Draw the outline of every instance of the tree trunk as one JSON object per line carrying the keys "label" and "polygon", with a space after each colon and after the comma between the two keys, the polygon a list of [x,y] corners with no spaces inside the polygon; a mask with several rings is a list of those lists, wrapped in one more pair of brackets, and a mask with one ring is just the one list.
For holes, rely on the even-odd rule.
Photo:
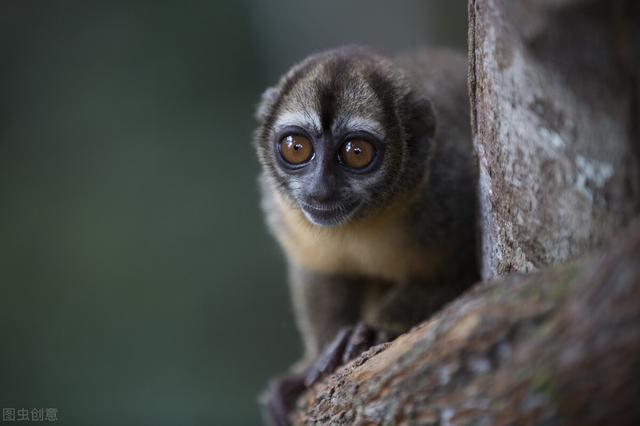
{"label": "tree trunk", "polygon": [[471,0],[469,9],[470,67],[470,90],[474,143],[479,160],[481,219],[483,231],[483,279],[514,271],[527,272],[567,260],[599,245],[639,212],[640,205],[639,74],[640,8],[636,1],[550,0]]}
{"label": "tree trunk", "polygon": [[[640,220],[613,239],[640,211],[640,6],[634,0],[469,0],[469,20],[471,120],[479,169],[484,280],[494,280],[477,285],[430,320],[389,344],[373,348],[301,396],[293,418],[296,424],[420,425],[479,424],[640,424]],[[610,239],[613,243],[598,255],[583,256]]]}

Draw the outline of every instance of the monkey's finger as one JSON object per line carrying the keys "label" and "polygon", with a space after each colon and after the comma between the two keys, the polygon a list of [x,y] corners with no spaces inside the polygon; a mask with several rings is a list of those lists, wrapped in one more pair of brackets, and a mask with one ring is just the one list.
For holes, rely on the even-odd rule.
{"label": "monkey's finger", "polygon": [[333,372],[337,367],[339,365],[347,343],[353,329],[351,327],[347,327],[340,330],[332,342],[322,354],[318,360],[310,369],[305,378],[304,384],[309,387],[318,382],[323,375]]}
{"label": "monkey's finger", "polygon": [[354,328],[346,345],[342,358],[342,364],[345,364],[358,356],[363,352],[371,347],[375,343],[376,331],[362,322],[359,322]]}

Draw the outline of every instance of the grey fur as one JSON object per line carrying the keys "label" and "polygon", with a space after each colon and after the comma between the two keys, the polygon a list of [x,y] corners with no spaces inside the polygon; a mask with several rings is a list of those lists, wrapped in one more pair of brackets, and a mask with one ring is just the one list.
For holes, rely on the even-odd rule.
{"label": "grey fur", "polygon": [[[276,194],[303,211],[307,203],[324,206],[334,212],[329,220],[319,220],[305,211],[311,233],[314,226],[331,228],[362,220],[390,205],[401,196],[410,196],[410,204],[401,226],[414,245],[439,254],[442,261],[425,277],[392,282],[366,272],[353,275],[312,271],[289,258],[290,280],[298,324],[305,341],[307,365],[332,338],[340,327],[364,320],[374,327],[400,333],[426,318],[470,285],[478,276],[476,257],[476,168],[471,147],[465,59],[459,54],[441,50],[424,50],[392,59],[362,47],[345,47],[311,56],[291,69],[275,87],[266,91],[256,115],[260,123],[255,135],[255,144],[263,170],[261,181],[264,211],[271,230],[278,238],[290,232],[275,201]],[[345,171],[335,164],[335,152],[343,141],[342,135],[359,129],[344,129],[349,122],[354,127],[365,126],[379,140],[382,154],[379,166],[367,173]],[[276,147],[279,129],[275,125],[284,118],[298,119],[316,145],[316,157],[302,170],[289,170],[279,161]],[[363,314],[364,304],[375,307],[373,316]]]}

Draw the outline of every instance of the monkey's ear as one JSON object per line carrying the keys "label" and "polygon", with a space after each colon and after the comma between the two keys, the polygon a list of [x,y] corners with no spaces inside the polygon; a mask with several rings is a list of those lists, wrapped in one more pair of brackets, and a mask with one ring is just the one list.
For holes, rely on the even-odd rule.
{"label": "monkey's ear", "polygon": [[434,136],[436,129],[436,117],[430,101],[425,97],[410,91],[403,99],[403,106],[405,121],[404,125],[405,129],[409,134],[409,137],[414,143],[424,139],[430,139]]}
{"label": "monkey's ear", "polygon": [[255,118],[261,123],[263,122],[268,112],[275,103],[276,101],[278,91],[276,87],[270,87],[264,91],[261,97],[261,100],[256,110],[255,114]]}

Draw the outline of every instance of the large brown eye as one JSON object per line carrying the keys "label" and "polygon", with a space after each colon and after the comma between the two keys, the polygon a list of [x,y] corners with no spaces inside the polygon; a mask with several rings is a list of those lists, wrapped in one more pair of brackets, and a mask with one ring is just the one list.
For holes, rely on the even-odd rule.
{"label": "large brown eye", "polygon": [[281,140],[279,146],[279,151],[283,159],[287,162],[294,165],[301,164],[310,160],[313,154],[313,147],[310,141],[306,137],[299,135],[288,135]]}
{"label": "large brown eye", "polygon": [[339,155],[340,161],[347,166],[354,169],[362,169],[369,165],[375,157],[375,149],[372,144],[364,140],[358,139],[354,139],[345,143],[340,150]]}

